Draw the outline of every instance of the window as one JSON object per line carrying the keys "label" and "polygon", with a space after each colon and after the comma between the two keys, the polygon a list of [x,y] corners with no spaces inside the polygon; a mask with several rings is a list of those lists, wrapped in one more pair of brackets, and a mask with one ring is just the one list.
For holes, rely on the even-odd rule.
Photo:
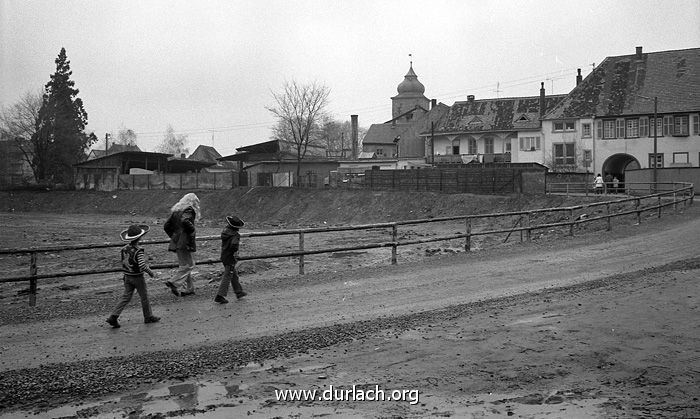
{"label": "window", "polygon": [[689,153],[687,152],[674,152],[673,155],[673,163],[676,164],[688,164],[689,162]]}
{"label": "window", "polygon": [[[661,118],[657,118],[655,128],[656,126],[656,137],[663,136],[663,119]],[[650,116],[650,128],[649,137],[653,137],[654,135],[654,118]]]}
{"label": "window", "polygon": [[458,139],[456,139],[452,141],[452,150],[450,154],[459,155],[460,153],[460,140]]}
{"label": "window", "polygon": [[625,120],[623,119],[617,119],[616,122],[616,137],[619,138],[625,138]]}
{"label": "window", "polygon": [[590,138],[591,136],[591,124],[589,123],[582,123],[582,137],[585,138]]}
{"label": "window", "polygon": [[639,119],[627,119],[626,122],[626,138],[637,138],[639,135]]}
{"label": "window", "polygon": [[492,137],[488,137],[484,139],[485,153],[486,154],[493,154],[494,152],[494,140]]}
{"label": "window", "polygon": [[375,152],[376,155],[379,156],[383,156],[384,154],[383,149],[381,148],[377,148]]}
{"label": "window", "polygon": [[505,142],[505,152],[507,153],[511,153],[511,140],[509,139],[508,138]]}
{"label": "window", "polygon": [[692,119],[693,121],[693,133],[696,135],[700,135],[700,115],[693,115]]}
{"label": "window", "polygon": [[664,167],[663,162],[664,164],[663,153],[657,153],[656,156],[652,153],[649,153],[649,168],[653,168],[656,165],[657,168],[662,168]]}
{"label": "window", "polygon": [[556,132],[570,131],[574,131],[575,129],[575,121],[555,121],[553,125],[553,130]]}
{"label": "window", "polygon": [[540,150],[540,136],[534,137],[520,137],[520,150],[525,151],[531,151]]}
{"label": "window", "polygon": [[468,143],[468,150],[469,154],[474,155],[478,154],[478,151],[476,139],[472,138],[469,138]]}
{"label": "window", "polygon": [[673,117],[671,116],[664,116],[663,119],[663,135],[667,136],[669,135],[673,135]]}
{"label": "window", "polygon": [[599,139],[603,138],[603,122],[602,120],[598,120],[597,122],[596,120],[597,138]]}
{"label": "window", "polygon": [[606,120],[602,123],[604,123],[603,137],[602,138],[606,139],[610,139],[615,138],[615,121],[613,120]]}
{"label": "window", "polygon": [[649,135],[649,118],[645,117],[639,119],[639,137],[648,137]]}
{"label": "window", "polygon": [[555,166],[570,165],[575,165],[575,143],[565,143],[563,144],[553,144],[554,164]]}
{"label": "window", "polygon": [[674,131],[673,135],[680,136],[688,136],[689,134],[688,115],[683,115],[679,116],[674,116]]}
{"label": "window", "polygon": [[591,166],[592,160],[592,150],[583,150],[583,156],[582,160],[583,166],[587,168]]}

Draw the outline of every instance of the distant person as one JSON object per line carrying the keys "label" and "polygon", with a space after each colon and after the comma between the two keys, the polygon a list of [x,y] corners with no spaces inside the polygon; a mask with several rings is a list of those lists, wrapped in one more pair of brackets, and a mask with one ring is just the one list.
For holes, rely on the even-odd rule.
{"label": "distant person", "polygon": [[171,291],[174,295],[179,296],[191,295],[195,293],[194,280],[193,282],[192,271],[195,265],[193,258],[192,253],[196,252],[196,232],[195,221],[201,217],[200,206],[200,202],[197,196],[193,193],[188,193],[181,198],[171,209],[171,213],[163,228],[170,239],[168,250],[176,253],[178,261],[179,267],[171,280],[165,282],[165,284]]}
{"label": "distant person", "polygon": [[604,186],[604,182],[603,178],[600,173],[596,175],[594,182],[594,186],[595,194],[602,194],[603,192]]}
{"label": "distant person", "polygon": [[239,228],[243,227],[244,223],[241,219],[236,216],[226,216],[227,223],[221,234],[221,261],[224,266],[224,271],[221,278],[221,282],[216,296],[214,301],[221,304],[229,303],[226,298],[228,291],[229,281],[230,281],[236,296],[239,299],[247,295],[243,290],[236,270],[237,256],[240,240]]}
{"label": "distant person", "polygon": [[619,186],[619,179],[615,176],[613,179],[613,193],[617,194],[619,191],[618,192]]}
{"label": "distant person", "polygon": [[611,174],[609,173],[607,173],[604,178],[605,186],[605,190],[608,192],[612,192],[613,184],[613,178]]}
{"label": "distant person", "polygon": [[135,289],[138,293],[140,298],[145,324],[158,322],[160,318],[153,315],[148,298],[144,273],[148,273],[150,277],[154,277],[154,274],[149,267],[146,261],[145,250],[139,246],[140,238],[149,231],[149,227],[144,225],[131,225],[128,229],[121,232],[120,235],[122,241],[130,242],[121,249],[121,259],[123,271],[123,278],[125,289],[121,299],[106,322],[114,328],[119,328],[118,318],[125,307],[130,302]]}

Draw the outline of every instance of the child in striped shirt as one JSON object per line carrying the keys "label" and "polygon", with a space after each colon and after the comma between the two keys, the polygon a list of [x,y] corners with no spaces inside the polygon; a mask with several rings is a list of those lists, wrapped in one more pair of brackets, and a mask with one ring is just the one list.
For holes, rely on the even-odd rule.
{"label": "child in striped shirt", "polygon": [[120,326],[117,319],[125,307],[130,302],[135,289],[139,294],[145,323],[155,323],[161,319],[152,314],[148,297],[144,273],[148,273],[151,278],[155,276],[147,264],[144,249],[138,246],[140,238],[149,231],[149,227],[144,225],[133,225],[120,233],[122,241],[130,242],[121,249],[121,258],[123,270],[123,277],[125,289],[121,299],[106,322],[114,328],[119,328]]}

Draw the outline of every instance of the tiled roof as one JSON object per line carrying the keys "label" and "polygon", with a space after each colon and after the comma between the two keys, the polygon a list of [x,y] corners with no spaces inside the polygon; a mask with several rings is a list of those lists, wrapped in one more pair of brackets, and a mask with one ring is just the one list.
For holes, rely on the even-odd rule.
{"label": "tiled roof", "polygon": [[195,160],[215,162],[221,156],[215,148],[210,146],[203,145],[199,145],[195,150],[187,159]]}
{"label": "tiled roof", "polygon": [[696,111],[700,110],[700,48],[686,49],[608,57],[585,78],[562,102],[546,115],[544,119],[557,119],[577,117],[631,115],[650,114],[654,112],[654,97],[658,97],[658,113],[667,113]]}
{"label": "tiled roof", "polygon": [[[524,129],[538,129],[540,125],[540,96],[530,97],[472,100],[455,102],[447,115],[436,124],[435,132],[467,132],[504,131],[512,131]],[[566,95],[550,95],[545,97],[545,111],[550,110]]]}

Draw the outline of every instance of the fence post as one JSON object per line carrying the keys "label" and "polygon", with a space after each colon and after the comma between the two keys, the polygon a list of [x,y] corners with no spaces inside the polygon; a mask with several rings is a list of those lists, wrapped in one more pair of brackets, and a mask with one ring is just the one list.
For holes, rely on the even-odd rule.
{"label": "fence post", "polygon": [[635,203],[635,207],[637,214],[637,224],[641,224],[641,219],[640,202],[640,198],[636,198]]}
{"label": "fence post", "polygon": [[609,231],[611,231],[611,225],[610,208],[610,204],[608,203],[606,204],[607,222],[607,226],[606,230]]}
{"label": "fence post", "polygon": [[466,233],[465,242],[465,251],[470,253],[471,249],[471,217],[466,217],[465,220]]}
{"label": "fence post", "polygon": [[589,187],[588,183],[584,183],[585,196],[588,197],[588,185]]}
{"label": "fence post", "polygon": [[693,204],[695,192],[694,194],[694,185],[693,187],[690,191],[690,198],[689,205],[692,206]]}
{"label": "fence post", "polygon": [[[304,256],[302,253],[299,257],[299,273],[300,275],[304,275]],[[304,252],[304,233],[300,231],[299,236],[299,250],[300,252]]]}
{"label": "fence post", "polygon": [[397,262],[397,235],[398,237],[397,230],[397,226],[395,223],[392,227],[392,247],[391,264],[396,266]]}
{"label": "fence post", "polygon": [[[677,194],[674,189],[673,198],[673,204],[674,212],[677,211]],[[674,187],[675,189],[675,186]]]}
{"label": "fence post", "polygon": [[33,308],[36,304],[37,284],[37,253],[32,251],[31,255],[30,270],[29,295],[29,306]]}
{"label": "fence post", "polygon": [[571,224],[570,225],[570,236],[574,236],[575,219],[574,218],[574,208],[570,209],[570,216],[569,216]]}
{"label": "fence post", "polygon": [[529,243],[531,240],[531,213],[527,213],[526,216],[526,224],[527,228],[526,233],[526,238]]}
{"label": "fence post", "polygon": [[657,201],[658,213],[657,218],[661,218],[661,211],[662,213],[661,204],[661,196],[657,196]]}

